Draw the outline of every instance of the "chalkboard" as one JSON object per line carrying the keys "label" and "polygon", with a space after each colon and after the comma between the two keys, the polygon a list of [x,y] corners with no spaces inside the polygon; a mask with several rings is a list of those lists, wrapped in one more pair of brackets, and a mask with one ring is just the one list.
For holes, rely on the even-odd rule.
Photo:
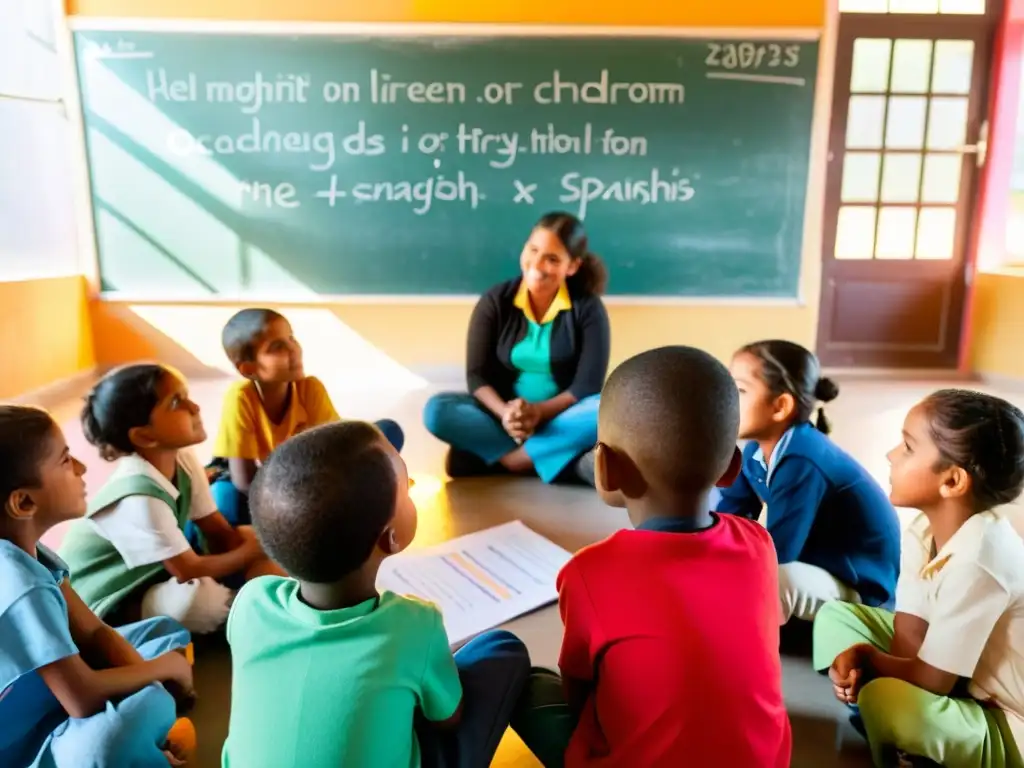
{"label": "chalkboard", "polygon": [[535,219],[550,209],[567,209],[585,218],[593,248],[609,265],[611,294],[642,296],[797,297],[818,45],[804,40],[730,40],[588,36],[396,37],[82,30],[75,37],[99,264],[105,291],[175,298],[476,294],[516,273],[520,249]]}

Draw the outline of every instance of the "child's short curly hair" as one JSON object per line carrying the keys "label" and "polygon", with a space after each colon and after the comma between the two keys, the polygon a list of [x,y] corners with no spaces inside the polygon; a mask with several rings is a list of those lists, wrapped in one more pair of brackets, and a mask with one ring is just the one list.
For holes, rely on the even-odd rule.
{"label": "child's short curly hair", "polygon": [[384,435],[372,424],[356,421],[343,421],[320,426],[293,437],[276,448],[258,472],[250,491],[250,507],[255,530],[267,554],[294,578],[313,583],[334,583],[362,566],[370,556],[379,538],[395,514],[398,481]]}

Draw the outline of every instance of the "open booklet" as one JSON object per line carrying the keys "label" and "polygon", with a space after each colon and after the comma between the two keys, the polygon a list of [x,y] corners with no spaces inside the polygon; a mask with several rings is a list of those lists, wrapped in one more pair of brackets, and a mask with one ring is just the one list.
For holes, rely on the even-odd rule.
{"label": "open booklet", "polygon": [[413,595],[437,604],[443,614],[444,624],[451,645],[458,645],[478,634],[557,600],[555,582],[558,571],[571,559],[571,554],[518,521],[515,521],[453,539],[433,547],[409,551],[385,560],[378,574],[377,587],[397,593]]}

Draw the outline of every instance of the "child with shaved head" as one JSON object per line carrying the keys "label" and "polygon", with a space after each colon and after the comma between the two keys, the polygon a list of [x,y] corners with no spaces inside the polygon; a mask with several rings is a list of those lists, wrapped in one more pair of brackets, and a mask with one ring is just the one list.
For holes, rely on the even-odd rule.
{"label": "child with shaved head", "polygon": [[764,528],[744,519],[710,512],[709,496],[714,486],[731,484],[741,466],[736,444],[739,420],[738,392],[728,370],[710,355],[692,348],[677,346],[651,350],[630,359],[612,373],[601,396],[595,482],[605,502],[626,508],[633,526],[577,553],[558,576],[559,604],[565,630],[559,663],[561,673],[535,670],[512,725],[546,766],[753,766],[783,768],[790,763],[791,734],[782,696],[779,642],[778,569],[771,540]]}

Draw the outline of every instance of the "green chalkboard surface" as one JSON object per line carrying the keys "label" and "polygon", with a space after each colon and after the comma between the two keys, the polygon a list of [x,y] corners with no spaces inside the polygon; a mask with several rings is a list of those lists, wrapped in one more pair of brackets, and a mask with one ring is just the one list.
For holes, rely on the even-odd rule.
{"label": "green chalkboard surface", "polygon": [[78,30],[75,39],[100,272],[105,291],[170,298],[263,297],[306,299],[319,295],[473,295],[516,273],[518,254],[535,218],[550,209],[566,209],[585,217],[593,248],[610,267],[610,294],[639,296],[797,297],[818,45],[807,41],[566,36],[448,37],[250,34]]}

